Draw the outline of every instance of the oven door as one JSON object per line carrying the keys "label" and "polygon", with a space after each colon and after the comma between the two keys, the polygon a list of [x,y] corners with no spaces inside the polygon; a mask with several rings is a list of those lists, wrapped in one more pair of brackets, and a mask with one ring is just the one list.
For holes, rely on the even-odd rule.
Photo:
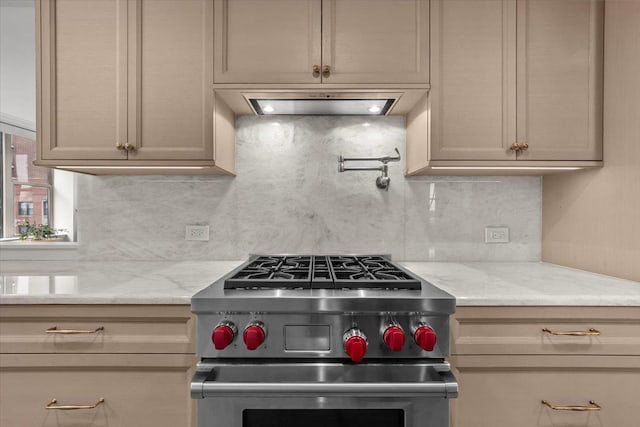
{"label": "oven door", "polygon": [[457,397],[458,386],[447,363],[365,363],[361,364],[325,363],[205,363],[199,364],[191,385],[192,398],[203,399],[198,402],[198,427],[358,427],[445,427],[449,425],[449,398]]}

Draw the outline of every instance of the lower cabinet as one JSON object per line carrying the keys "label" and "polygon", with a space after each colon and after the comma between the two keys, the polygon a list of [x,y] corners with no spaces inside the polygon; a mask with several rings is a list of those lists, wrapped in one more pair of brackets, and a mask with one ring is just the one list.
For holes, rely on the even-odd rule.
{"label": "lower cabinet", "polygon": [[460,391],[458,399],[452,400],[452,427],[503,427],[519,426],[542,427],[628,427],[637,426],[637,416],[634,409],[639,399],[640,371],[640,356],[454,356],[451,361],[455,368],[455,375],[459,382]]}
{"label": "lower cabinet", "polygon": [[0,359],[0,425],[4,427],[69,427],[74,426],[109,427],[158,427],[195,426],[195,405],[189,394],[189,383],[196,363],[194,355],[158,355],[128,354],[124,355],[104,354],[79,355],[59,354],[1,354]]}
{"label": "lower cabinet", "polygon": [[478,307],[459,307],[452,321],[452,355],[450,359],[454,373],[459,382],[459,395],[451,404],[451,427],[635,427],[639,425],[635,409],[640,397],[640,307],[616,307],[504,306]]}
{"label": "lower cabinet", "polygon": [[194,352],[195,332],[189,305],[0,305],[0,427],[196,427],[195,402],[190,397],[190,382],[197,360]]}

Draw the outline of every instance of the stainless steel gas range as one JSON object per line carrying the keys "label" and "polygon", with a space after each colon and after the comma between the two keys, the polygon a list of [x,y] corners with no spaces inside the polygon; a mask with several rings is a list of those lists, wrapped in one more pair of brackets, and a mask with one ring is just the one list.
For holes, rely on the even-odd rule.
{"label": "stainless steel gas range", "polygon": [[197,316],[197,354],[201,358],[191,384],[191,396],[198,400],[198,427],[290,427],[302,425],[306,427],[444,427],[449,425],[449,399],[457,397],[458,385],[445,359],[449,354],[449,318],[455,309],[455,298],[392,262],[388,256],[312,255],[257,256],[192,297],[192,310]]}

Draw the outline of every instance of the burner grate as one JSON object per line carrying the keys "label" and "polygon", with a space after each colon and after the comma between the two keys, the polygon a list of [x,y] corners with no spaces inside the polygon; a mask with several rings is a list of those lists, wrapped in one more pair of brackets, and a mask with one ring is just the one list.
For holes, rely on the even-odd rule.
{"label": "burner grate", "polygon": [[378,289],[392,290],[396,289],[421,290],[421,281],[382,256],[346,256],[342,255],[330,256],[309,255],[307,256],[258,256],[225,281],[224,288],[229,289]]}

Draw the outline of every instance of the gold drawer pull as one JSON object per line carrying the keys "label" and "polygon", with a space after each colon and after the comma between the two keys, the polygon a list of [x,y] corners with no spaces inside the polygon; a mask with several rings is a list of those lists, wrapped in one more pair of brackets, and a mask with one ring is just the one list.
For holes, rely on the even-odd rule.
{"label": "gold drawer pull", "polygon": [[553,331],[547,328],[543,328],[542,331],[553,335],[568,336],[597,336],[601,335],[601,332],[591,327],[588,331]]}
{"label": "gold drawer pull", "polygon": [[588,401],[591,406],[573,405],[554,405],[545,400],[541,400],[542,404],[554,410],[567,411],[601,411],[601,406],[597,404],[593,401]]}
{"label": "gold drawer pull", "polygon": [[101,397],[95,404],[91,405],[63,405],[53,406],[57,403],[57,399],[53,398],[50,403],[45,406],[45,409],[64,410],[70,410],[89,409],[93,409],[100,405],[100,404],[104,403],[105,399]]}
{"label": "gold drawer pull", "polygon": [[57,325],[47,329],[45,333],[52,334],[94,334],[105,329],[101,326],[93,330],[85,330],[63,329],[57,329]]}

